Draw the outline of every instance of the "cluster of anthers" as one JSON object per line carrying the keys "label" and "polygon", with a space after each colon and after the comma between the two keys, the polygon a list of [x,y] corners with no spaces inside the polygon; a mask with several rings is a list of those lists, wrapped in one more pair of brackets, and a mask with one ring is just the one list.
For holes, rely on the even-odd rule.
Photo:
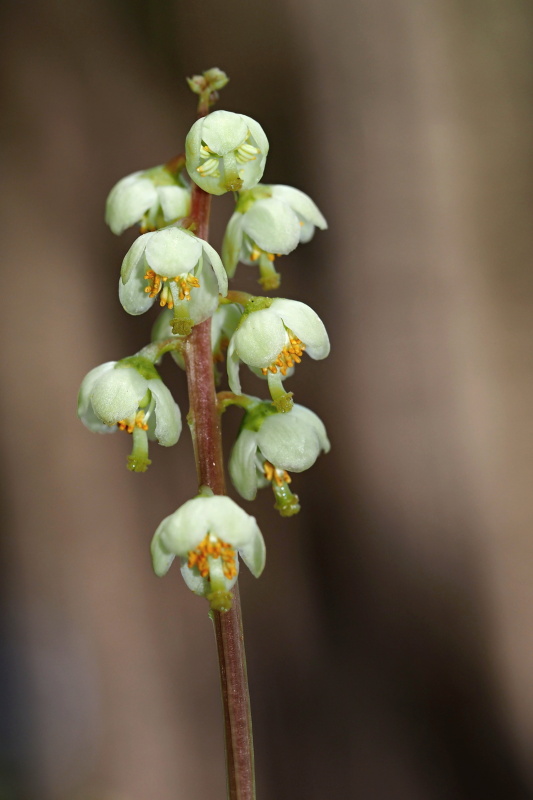
{"label": "cluster of anthers", "polygon": [[132,435],[134,430],[136,428],[147,431],[149,427],[145,420],[145,414],[143,410],[141,410],[136,413],[135,417],[128,419],[120,420],[117,424],[119,430],[124,431]]}
{"label": "cluster of anthers", "polygon": [[280,488],[284,483],[287,484],[291,483],[292,479],[288,472],[284,470],[276,468],[273,464],[266,460],[263,465],[264,474],[266,479],[271,482],[275,482]]}
{"label": "cluster of anthers", "polygon": [[[218,169],[218,163],[220,158],[207,144],[203,143],[200,149],[200,158],[205,160],[203,164],[196,168],[198,173],[203,177],[211,176],[212,177],[219,177],[220,173]],[[261,152],[259,148],[245,142],[235,150],[235,157],[238,163],[243,164],[247,163],[256,159],[257,155]]]}
{"label": "cluster of anthers", "polygon": [[300,363],[306,345],[297,337],[291,334],[290,339],[290,344],[282,349],[277,358],[267,367],[261,369],[263,375],[267,375],[269,371],[273,374],[278,373],[278,369],[284,377],[287,373],[287,370],[293,367],[295,363]]}
{"label": "cluster of anthers", "polygon": [[188,567],[191,569],[196,566],[201,577],[205,578],[209,578],[209,558],[214,559],[220,558],[222,562],[224,575],[229,581],[237,575],[236,558],[235,550],[228,543],[224,542],[211,534],[207,534],[207,536],[198,544],[196,548],[188,553]]}
{"label": "cluster of anthers", "polygon": [[[169,278],[165,276],[161,276],[150,269],[144,274],[144,279],[148,281],[149,285],[145,287],[144,291],[149,294],[150,299],[156,297],[159,292],[161,292],[159,303],[162,308],[166,306],[171,310],[174,306],[174,301],[171,290],[168,284]],[[200,281],[194,275],[190,274],[169,279],[176,283],[179,290],[178,294],[179,300],[190,301],[190,292],[192,288],[200,288]]]}

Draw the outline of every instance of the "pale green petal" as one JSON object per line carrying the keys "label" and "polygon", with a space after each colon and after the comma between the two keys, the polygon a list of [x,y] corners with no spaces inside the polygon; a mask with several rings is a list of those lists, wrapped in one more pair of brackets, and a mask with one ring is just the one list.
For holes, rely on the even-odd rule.
{"label": "pale green petal", "polygon": [[243,213],[235,212],[229,220],[225,233],[222,246],[222,259],[229,279],[233,276],[240,259],[243,240]]}
{"label": "pale green petal", "polygon": [[161,186],[157,188],[159,200],[165,221],[170,222],[185,217],[190,213],[191,201],[191,193],[188,189],[178,186]]}
{"label": "pale green petal", "polygon": [[248,119],[239,114],[223,110],[218,110],[203,118],[202,132],[201,137],[211,150],[218,155],[223,156],[239,147],[245,140],[248,134]]}
{"label": "pale green petal", "polygon": [[244,562],[252,573],[256,578],[260,577],[265,565],[266,557],[266,549],[264,540],[260,530],[254,520],[254,530],[248,542],[239,548],[239,552]]}
{"label": "pale green petal", "polygon": [[224,297],[227,295],[228,287],[228,277],[221,259],[216,250],[207,242],[201,239],[199,239],[205,255],[209,261],[216,276],[218,284],[219,293]]}
{"label": "pale green petal", "polygon": [[324,325],[315,311],[305,304],[299,301],[295,301],[282,298],[275,298],[269,310],[279,316],[285,324],[306,346],[306,352],[312,358],[318,360],[327,357],[330,351],[329,339]]}
{"label": "pale green petal", "polygon": [[156,190],[151,180],[141,177],[143,172],[137,172],[120,180],[112,189],[107,199],[106,204],[105,220],[114,234],[119,235],[127,228],[141,220],[146,211],[156,203],[158,199]]}
{"label": "pale green petal", "polygon": [[175,554],[171,553],[165,548],[160,535],[160,531],[165,522],[165,519],[156,531],[151,543],[151,553],[154,572],[160,577],[164,576],[168,571],[174,560]]}
{"label": "pale green petal", "polygon": [[[187,559],[181,558],[181,573],[184,580],[189,589],[199,596],[206,596],[211,590],[211,585],[209,579],[201,576],[196,568],[190,569],[187,564]],[[226,578],[222,579],[228,592],[237,582],[240,566],[238,557],[235,563],[237,573],[230,581]]]}
{"label": "pale green petal", "polygon": [[147,384],[155,400],[155,436],[159,443],[164,446],[172,446],[178,441],[182,428],[182,423],[180,411],[178,406],[175,402],[169,389],[161,380],[151,379]]}
{"label": "pale green petal", "polygon": [[[260,151],[260,156],[258,156],[258,160],[262,160],[263,166],[269,150],[269,144],[268,139],[261,125],[254,119],[246,115],[242,114],[241,117],[247,123],[254,145],[258,147]],[[249,189],[253,187],[245,187]]]}
{"label": "pale green petal", "polygon": [[227,360],[227,367],[228,381],[231,391],[237,394],[241,394],[241,386],[239,374],[240,362],[239,356],[235,348],[234,336],[233,336],[228,347]]}
{"label": "pale green petal", "polygon": [[131,246],[123,260],[121,270],[121,278],[123,283],[127,282],[134,271],[143,270],[142,264],[144,264],[144,254],[147,244],[154,235],[154,232],[148,232],[138,237]]}
{"label": "pale green petal", "polygon": [[218,307],[212,317],[211,332],[211,340],[214,353],[219,349],[222,339],[225,338],[229,341],[237,328],[243,312],[237,304],[223,304]]}
{"label": "pale green petal", "polygon": [[114,368],[117,362],[111,361],[98,366],[90,371],[84,378],[80,387],[78,398],[78,416],[86,427],[95,432],[102,433],[115,432],[118,428],[108,426],[99,419],[95,414],[90,400],[90,396],[95,385],[101,377]]}
{"label": "pale green petal", "polygon": [[90,399],[95,413],[102,421],[109,425],[114,424],[121,420],[131,417],[137,412],[140,402],[146,394],[147,382],[136,369],[129,367],[117,367],[102,375],[100,379],[96,382],[90,395]]}
{"label": "pale green petal", "polygon": [[217,279],[213,270],[209,265],[204,265],[202,272],[199,278],[200,286],[191,290],[190,301],[178,301],[178,303],[184,304],[194,324],[199,324],[212,316],[218,307],[219,295],[219,287]]}
{"label": "pale green petal", "polygon": [[305,193],[293,187],[282,185],[271,185],[272,197],[283,201],[289,205],[299,216],[305,222],[309,222],[323,230],[328,228],[327,223],[324,217],[312,199]]}
{"label": "pale green petal", "polygon": [[257,479],[256,458],[258,435],[255,431],[244,429],[240,431],[232,451],[229,462],[229,472],[233,484],[241,496],[245,499],[250,501],[255,498],[257,491]]}
{"label": "pale green petal", "polygon": [[315,232],[315,226],[310,222],[301,222],[300,235],[300,243],[306,243],[312,240],[314,236]]}
{"label": "pale green petal", "polygon": [[272,198],[258,200],[244,215],[243,230],[261,249],[267,252],[281,255],[289,253],[297,247],[300,237],[300,224],[297,216],[283,201]]}
{"label": "pale green petal", "polygon": [[137,271],[131,275],[125,286],[119,278],[119,299],[121,304],[126,312],[132,315],[139,315],[146,312],[154,303],[155,298],[150,298],[148,294],[144,290],[148,283],[143,279],[144,270]]}
{"label": "pale green petal", "polygon": [[202,248],[200,240],[177,227],[169,227],[154,233],[146,248],[145,257],[148,264],[157,274],[169,278],[178,276],[184,273],[192,272],[196,266],[202,254]]}
{"label": "pale green petal", "polygon": [[258,446],[264,457],[278,468],[292,472],[302,472],[313,465],[322,449],[329,449],[329,444],[322,421],[312,412],[304,407],[295,405],[291,411],[287,413],[273,415],[265,419],[258,433]]}
{"label": "pale green petal", "polygon": [[276,299],[271,307],[251,313],[244,319],[232,338],[236,351],[243,362],[254,367],[266,367],[274,361],[282,350],[290,341],[280,316],[272,313]]}

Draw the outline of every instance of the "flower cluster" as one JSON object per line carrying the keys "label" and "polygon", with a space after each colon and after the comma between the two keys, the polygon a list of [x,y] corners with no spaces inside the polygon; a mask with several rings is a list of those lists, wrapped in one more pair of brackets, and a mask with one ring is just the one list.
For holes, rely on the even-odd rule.
{"label": "flower cluster", "polygon": [[[133,448],[126,464],[131,471],[144,472],[150,464],[147,447],[151,439],[166,447],[177,443],[182,427],[180,411],[155,367],[167,351],[194,382],[194,328],[211,320],[212,366],[219,382],[216,363],[226,360],[229,389],[218,394],[218,411],[233,405],[244,409],[242,424],[230,456],[229,473],[236,489],[244,500],[253,501],[259,488],[271,486],[279,514],[289,517],[301,510],[298,497],[291,491],[291,474],[307,470],[330,446],[324,425],[313,411],[295,403],[284,385],[306,353],[313,360],[325,359],[331,348],[324,324],[313,309],[298,300],[251,295],[227,288],[239,262],[259,267],[259,281],[265,291],[278,288],[281,280],[273,262],[311,240],[316,229],[326,230],[326,220],[312,199],[294,187],[261,183],[270,144],[260,124],[244,114],[222,111],[207,112],[228,80],[224,73],[214,68],[189,80],[189,86],[200,97],[200,118],[192,125],[185,142],[185,154],[164,165],[132,174],[116,183],[107,200],[106,221],[116,235],[138,223],[141,233],[126,253],[120,270],[119,299],[126,313],[136,316],[148,312],[155,303],[163,309],[153,328],[152,342],[135,355],[95,367],[82,381],[78,401],[78,416],[90,430],[101,433],[123,430],[132,436]],[[180,559],[182,576],[190,590],[207,598],[213,610],[225,612],[231,607],[231,590],[239,574],[239,555],[257,578],[265,566],[265,543],[254,518],[225,496],[215,496],[209,487],[201,485],[198,496],[189,500],[162,521],[151,542],[155,574],[165,575],[175,557]],[[206,219],[198,216],[205,192],[214,196],[233,191],[236,203],[223,239],[221,255],[195,232],[206,230]],[[241,393],[241,362],[268,387],[269,400]],[[194,437],[202,434],[203,421],[191,414],[189,420]]]}

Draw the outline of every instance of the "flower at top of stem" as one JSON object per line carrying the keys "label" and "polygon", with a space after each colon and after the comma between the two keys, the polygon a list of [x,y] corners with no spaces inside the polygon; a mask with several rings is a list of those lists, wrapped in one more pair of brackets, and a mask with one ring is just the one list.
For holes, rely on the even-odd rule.
{"label": "flower at top of stem", "polygon": [[143,171],[138,171],[123,178],[113,187],[106,201],[105,219],[114,234],[118,235],[131,226],[137,223],[141,224],[141,232],[152,230],[185,217],[190,213],[191,201],[191,190],[178,183],[175,176],[163,165]]}
{"label": "flower at top of stem", "polygon": [[135,241],[123,260],[119,285],[119,298],[125,310],[132,315],[142,314],[149,309],[158,297],[160,306],[173,309],[172,329],[175,334],[189,335],[193,326],[209,318],[217,307],[219,294],[227,295],[227,277],[219,255],[209,243],[180,228],[171,226],[158,231],[144,234]]}
{"label": "flower at top of stem", "polygon": [[128,458],[128,470],[144,473],[151,462],[148,456],[148,439],[157,440],[162,446],[173,446],[178,440],[182,427],[180,410],[152,363],[148,359],[138,356],[134,356],[117,362],[107,362],[91,370],[82,381],[78,398],[78,415],[83,423],[93,432],[104,433],[122,430],[133,435],[133,452]]}
{"label": "flower at top of stem", "polygon": [[154,570],[159,577],[165,575],[177,555],[181,561],[181,571],[186,584],[194,593],[206,597],[215,611],[228,611],[231,607],[231,589],[237,580],[239,568],[237,553],[240,555],[254,576],[259,577],[264,567],[266,554],[264,540],[254,517],[250,516],[231,499],[224,496],[214,496],[207,488],[199,496],[188,501],[161,522],[152,540],[151,549]]}
{"label": "flower at top of stem", "polygon": [[192,180],[208,193],[219,195],[232,191],[251,188],[257,184],[263,175],[267,153],[269,148],[268,140],[261,126],[254,120],[248,116],[223,110],[219,110],[197,120],[193,125],[186,138],[186,168]]}
{"label": "flower at top of stem", "polygon": [[294,250],[299,243],[309,241],[314,234],[314,228],[327,229],[326,220],[310,197],[303,192],[290,186],[260,184],[253,189],[241,193],[234,213],[230,219],[225,234],[222,247],[222,259],[229,277],[233,276],[239,261],[248,265],[258,264],[260,272],[259,281],[265,290],[278,288],[281,279],[274,267],[275,257],[288,254]]}
{"label": "flower at top of stem", "polygon": [[316,361],[325,358],[330,352],[329,339],[324,325],[316,313],[303,302],[280,298],[255,298],[246,305],[239,326],[231,338],[228,350],[227,368],[230,388],[236,394],[241,394],[239,367],[241,361],[267,378],[270,392],[276,409],[283,412],[289,411],[292,405],[291,396],[284,391],[283,379],[292,373],[295,364],[300,363],[304,350]]}
{"label": "flower at top of stem", "polygon": [[278,413],[270,402],[259,402],[246,413],[229,461],[229,471],[233,484],[241,496],[249,501],[254,499],[258,489],[271,484],[276,500],[275,506],[282,516],[291,516],[300,510],[298,497],[292,493],[289,487],[291,480],[290,472],[302,472],[313,465],[321,451],[329,452],[330,446],[324,425],[318,416],[310,410],[296,403],[288,413]]}

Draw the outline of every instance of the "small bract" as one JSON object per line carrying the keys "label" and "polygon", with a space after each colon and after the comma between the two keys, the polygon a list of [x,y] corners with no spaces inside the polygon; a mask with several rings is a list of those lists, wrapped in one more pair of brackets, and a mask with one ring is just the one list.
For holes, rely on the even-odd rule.
{"label": "small bract", "polygon": [[178,441],[182,427],[180,410],[152,363],[146,358],[135,356],[116,362],[108,362],[93,369],[83,378],[78,397],[78,415],[84,424],[93,432],[104,433],[120,430],[126,431],[133,436],[133,448],[128,460],[128,469],[135,472],[144,472],[151,462],[148,456],[148,439],[157,440],[162,446],[172,446]]}
{"label": "small bract", "polygon": [[269,146],[267,138],[260,124],[248,116],[223,110],[219,110],[197,120],[186,137],[186,167],[190,177],[200,187],[211,194],[220,195],[230,191],[236,191],[253,188],[259,181],[263,174]]}
{"label": "small bract", "polygon": [[298,497],[292,493],[289,487],[291,480],[290,472],[302,472],[313,465],[321,451],[329,452],[330,446],[324,425],[318,416],[310,410],[296,403],[288,413],[277,413],[272,404],[267,402],[259,402],[246,413],[230,458],[229,470],[232,481],[241,496],[249,501],[254,499],[258,489],[271,484],[276,500],[275,506],[282,516],[291,516],[300,510]]}
{"label": "small bract", "polygon": [[191,201],[191,189],[177,184],[174,176],[162,165],[148,170],[136,172],[120,180],[112,189],[106,201],[105,221],[117,236],[132,225],[140,223],[142,232],[152,230],[185,217],[190,213]]}
{"label": "small bract", "polygon": [[324,325],[316,313],[304,303],[282,298],[254,298],[246,305],[240,324],[230,340],[227,363],[229,386],[234,393],[240,394],[239,363],[243,362],[267,378],[270,392],[277,410],[284,412],[289,411],[292,406],[291,395],[284,392],[283,379],[292,373],[295,364],[300,363],[304,351],[317,361],[328,356],[330,349],[329,339]]}
{"label": "small bract", "polygon": [[119,285],[119,298],[125,310],[132,315],[138,315],[147,311],[159,295],[159,305],[173,309],[173,333],[186,335],[190,333],[193,326],[209,318],[217,307],[219,293],[226,296],[228,287],[227,276],[219,256],[211,245],[189,232],[177,227],[169,227],[161,230],[144,234],[135,241],[123,260]]}
{"label": "small bract", "polygon": [[255,577],[259,577],[264,568],[266,553],[264,540],[254,517],[250,516],[228,497],[213,495],[207,488],[199,496],[190,500],[161,522],[152,540],[151,549],[154,570],[159,577],[165,575],[176,556],[180,558],[182,575],[188,587],[195,593],[208,599],[212,608],[218,611],[228,611],[231,607],[232,596],[230,591],[237,579],[239,570],[238,553]]}
{"label": "small bract", "polygon": [[274,257],[291,253],[300,242],[307,242],[313,237],[315,226],[323,230],[327,228],[326,220],[310,197],[299,190],[289,186],[260,184],[252,190],[241,193],[235,211],[228,224],[222,245],[222,259],[229,277],[233,276],[239,261],[248,265],[258,264],[260,272],[259,281],[265,290],[278,288],[281,279],[274,267]]}

